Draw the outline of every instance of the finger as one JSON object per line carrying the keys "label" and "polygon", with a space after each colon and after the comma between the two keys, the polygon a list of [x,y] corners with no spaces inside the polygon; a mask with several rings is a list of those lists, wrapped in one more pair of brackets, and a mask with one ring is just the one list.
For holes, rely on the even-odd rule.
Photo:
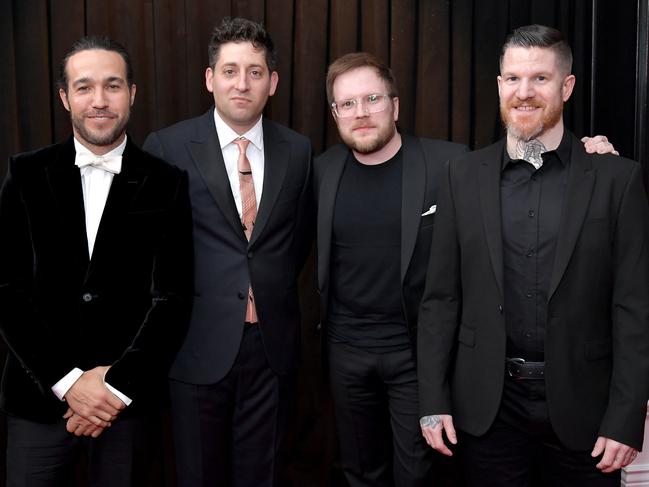
{"label": "finger", "polygon": [[431,428],[429,427],[423,427],[421,428],[422,434],[427,444],[432,447],[433,443],[433,433]]}
{"label": "finger", "polygon": [[69,419],[75,413],[71,410],[73,409],[68,408],[68,409],[64,415],[63,414],[63,419]]}
{"label": "finger", "polygon": [[443,428],[446,432],[446,435],[451,444],[457,444],[457,436],[456,432],[454,428],[453,421],[451,417],[443,417]]}
{"label": "finger", "polygon": [[637,450],[631,448],[627,454],[622,466],[624,467],[634,462],[637,456]]}
{"label": "finger", "polygon": [[611,152],[613,153],[611,154],[617,155],[615,156],[619,156],[620,155],[619,151],[615,150]]}
{"label": "finger", "polygon": [[446,456],[452,456],[453,454],[447,446],[444,441],[442,431],[443,433],[443,429],[438,427],[434,429],[433,434],[433,443],[432,445],[435,450],[442,454]]}
{"label": "finger", "polygon": [[96,428],[91,434],[92,439],[93,438],[96,438],[100,436],[104,430],[103,428]]}
{"label": "finger", "polygon": [[107,399],[107,403],[116,411],[112,414],[117,414],[126,407],[126,406],[123,401],[122,401],[116,396],[112,393],[109,393]]}
{"label": "finger", "polygon": [[613,471],[612,467],[616,459],[618,448],[617,446],[612,446],[609,441],[606,447],[602,458],[596,466],[598,468],[603,472],[607,473]]}
{"label": "finger", "polygon": [[100,418],[97,416],[91,416],[87,418],[86,419],[95,425],[99,427],[105,428],[111,425],[109,421],[105,421]]}
{"label": "finger", "polygon": [[591,457],[596,457],[602,454],[604,450],[606,443],[606,439],[603,437],[598,437],[598,438],[591,453]]}

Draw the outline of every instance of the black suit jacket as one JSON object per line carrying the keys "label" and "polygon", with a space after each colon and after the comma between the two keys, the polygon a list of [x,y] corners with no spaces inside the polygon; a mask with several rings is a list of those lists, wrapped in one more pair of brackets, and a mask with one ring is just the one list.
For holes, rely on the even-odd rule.
{"label": "black suit jacket", "polygon": [[75,366],[85,370],[102,365],[112,365],[105,380],[134,401],[123,414],[131,414],[154,401],[187,325],[190,309],[192,257],[191,220],[186,175],[139,149],[129,141],[123,155],[123,169],[113,180],[98,232],[91,261],[88,252],[80,171],[74,164],[75,148],[71,137],[66,143],[12,157],[0,198],[0,329],[10,351],[4,371],[0,401],[5,412],[44,422],[59,420],[67,406],[53,395],[51,387]]}
{"label": "black suit jacket", "polygon": [[195,292],[192,318],[188,334],[171,369],[170,378],[194,384],[212,384],[224,377],[231,368],[238,352],[243,330],[249,284],[252,288],[266,353],[271,367],[277,374],[284,374],[296,366],[299,346],[299,313],[296,280],[312,239],[310,227],[311,145],[306,137],[264,118],[263,127],[265,168],[263,190],[250,243],[246,239],[230,187],[216,130],[213,107],[202,116],[185,121],[151,134],[145,141],[144,148],[188,172],[194,225],[195,261]]}
{"label": "black suit jacket", "polygon": [[[435,214],[423,216],[437,201],[437,191],[439,178],[443,170],[444,162],[468,150],[466,146],[444,141],[413,137],[402,133],[403,169],[402,182],[401,237],[401,282],[403,310],[408,324],[411,340],[415,344],[418,308],[423,291]],[[329,294],[330,259],[333,217],[338,187],[350,150],[347,146],[339,144],[317,157],[314,166],[314,185],[317,202],[317,259],[318,285],[320,296],[321,323],[326,328]]]}
{"label": "black suit jacket", "polygon": [[[552,426],[562,442],[571,449],[590,450],[599,434],[640,449],[649,393],[649,216],[639,163],[610,155],[588,155],[579,141],[573,136],[568,178],[549,293],[545,348],[547,405]],[[475,436],[487,432],[499,409],[505,372],[506,331],[503,304],[503,268],[500,202],[500,175],[504,141],[464,156],[449,165],[440,194],[440,202],[426,287],[420,313],[419,344],[419,376],[422,415],[452,413],[457,427]]]}

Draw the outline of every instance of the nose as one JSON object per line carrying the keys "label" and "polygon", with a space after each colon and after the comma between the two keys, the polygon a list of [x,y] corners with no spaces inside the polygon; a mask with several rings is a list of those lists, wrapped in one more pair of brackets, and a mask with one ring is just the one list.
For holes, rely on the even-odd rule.
{"label": "nose", "polygon": [[357,102],[355,108],[355,116],[358,118],[368,117],[369,115],[369,111],[367,107],[361,102]]}
{"label": "nose", "polygon": [[103,89],[96,89],[94,92],[93,101],[93,107],[98,108],[105,108],[107,105],[107,98]]}
{"label": "nose", "polygon": [[236,85],[236,89],[241,92],[247,91],[249,86],[248,82],[247,73],[243,70],[239,75],[237,79]]}
{"label": "nose", "polygon": [[522,100],[534,97],[534,92],[533,85],[526,79],[521,79],[516,92],[517,97]]}

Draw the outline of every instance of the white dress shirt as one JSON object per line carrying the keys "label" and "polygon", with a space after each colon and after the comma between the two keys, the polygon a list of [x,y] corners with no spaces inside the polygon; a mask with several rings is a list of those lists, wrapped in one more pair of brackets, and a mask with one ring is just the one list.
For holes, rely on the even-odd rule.
{"label": "white dress shirt", "polygon": [[253,127],[241,136],[225,123],[215,108],[214,117],[217,134],[219,139],[226,170],[237,210],[241,219],[242,213],[242,206],[240,193],[239,178],[237,163],[239,155],[239,148],[233,141],[241,137],[243,137],[250,141],[246,150],[246,154],[250,163],[255,191],[256,202],[258,208],[262,196],[264,173],[264,150],[263,139],[262,116]]}
{"label": "white dress shirt", "polygon": [[[80,168],[82,182],[88,250],[91,259],[95,242],[100,223],[112,182],[114,174],[99,168],[88,165]],[[54,393],[62,402],[68,391],[84,372],[80,368],[74,368],[51,388]],[[125,136],[124,141],[109,153],[102,155],[106,158],[114,156],[122,156],[126,145],[127,137]],[[105,382],[107,388],[128,406],[132,402],[130,398]],[[77,156],[81,154],[90,154],[94,156],[89,150],[74,138],[74,143]]]}

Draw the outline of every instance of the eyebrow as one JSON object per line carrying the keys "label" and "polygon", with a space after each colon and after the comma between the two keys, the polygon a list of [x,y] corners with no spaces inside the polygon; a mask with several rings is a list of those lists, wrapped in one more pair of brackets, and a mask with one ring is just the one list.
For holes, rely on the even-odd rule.
{"label": "eyebrow", "polygon": [[[84,77],[73,81],[71,86],[77,86],[83,84],[92,83],[96,80],[90,77]],[[110,76],[102,80],[102,82],[107,83],[115,83],[113,82],[125,83],[124,79],[118,76]]]}

